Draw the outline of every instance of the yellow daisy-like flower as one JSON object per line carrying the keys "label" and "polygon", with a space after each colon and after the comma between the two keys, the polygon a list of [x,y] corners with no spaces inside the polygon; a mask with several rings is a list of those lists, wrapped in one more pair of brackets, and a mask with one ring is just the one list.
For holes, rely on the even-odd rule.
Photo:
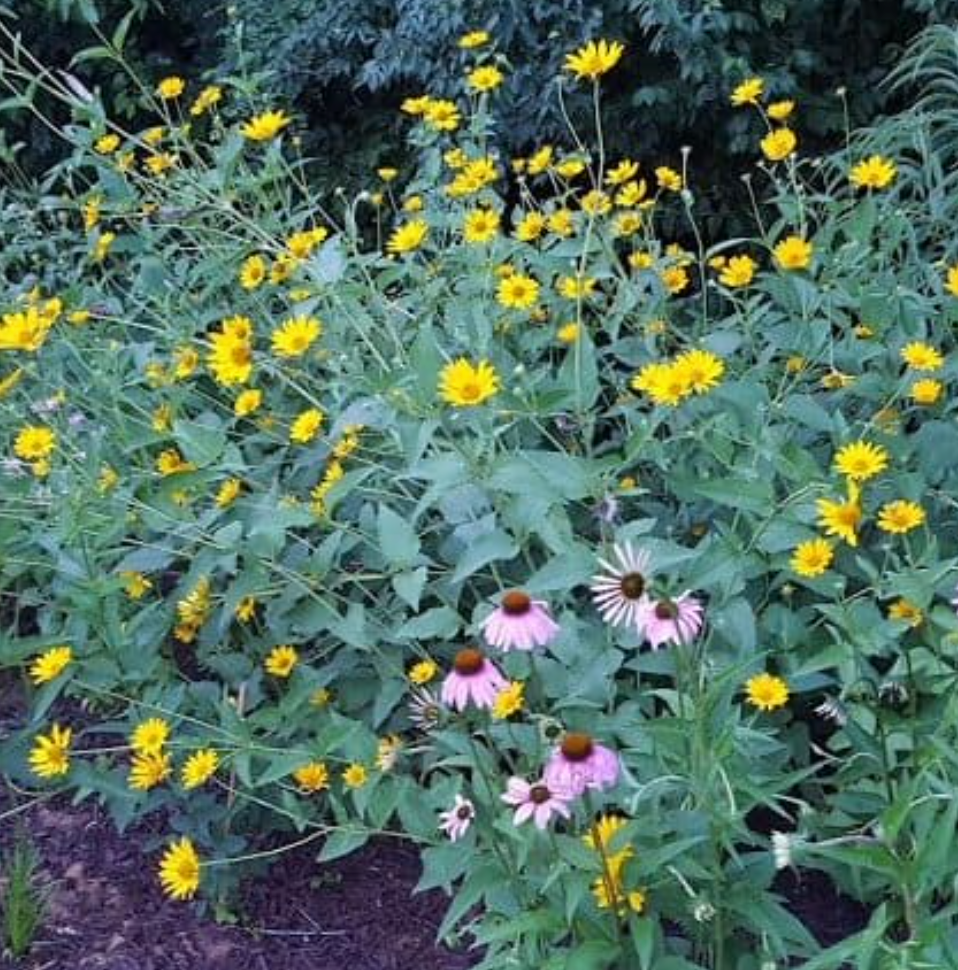
{"label": "yellow daisy-like flower", "polygon": [[310,408],[298,415],[293,422],[290,429],[290,440],[295,443],[306,444],[313,440],[319,432],[322,426],[324,418],[323,412],[316,408]]}
{"label": "yellow daisy-like flower", "polygon": [[837,452],[834,462],[834,469],[856,483],[869,480],[882,472],[888,465],[889,455],[883,447],[864,441],[859,441],[846,445]]}
{"label": "yellow daisy-like flower", "polygon": [[185,89],[185,81],[181,78],[177,76],[171,76],[161,80],[157,85],[156,92],[159,97],[164,100],[171,100],[180,96]]}
{"label": "yellow daisy-like flower", "polygon": [[687,268],[680,266],[670,266],[662,270],[659,275],[662,284],[671,295],[678,295],[688,288],[691,282]]}
{"label": "yellow daisy-like flower", "polygon": [[439,669],[437,664],[431,659],[416,662],[410,669],[408,674],[408,678],[411,683],[419,686],[427,684],[435,678]]}
{"label": "yellow daisy-like flower", "polygon": [[556,339],[561,343],[567,345],[573,344],[578,340],[580,333],[580,328],[579,324],[573,321],[565,324],[559,327],[556,332]]}
{"label": "yellow daisy-like flower", "polygon": [[797,146],[797,136],[789,127],[780,127],[767,134],[761,141],[761,148],[763,153],[768,160],[775,162],[784,160],[793,154]]}
{"label": "yellow daisy-like flower", "polygon": [[45,426],[26,426],[19,431],[14,442],[14,453],[20,458],[27,461],[35,461],[47,458],[56,449],[57,436],[53,430]]}
{"label": "yellow daisy-like flower", "polygon": [[794,551],[790,563],[792,569],[800,576],[812,578],[824,574],[830,566],[834,558],[834,552],[830,543],[820,537],[800,543]]}
{"label": "yellow daisy-like flower", "polygon": [[192,753],[185,762],[181,770],[180,780],[184,789],[191,790],[202,786],[213,777],[220,764],[220,757],[215,750],[208,748],[203,748]]}
{"label": "yellow daisy-like flower", "polygon": [[131,764],[128,782],[130,788],[139,791],[148,791],[161,784],[170,776],[172,768],[169,754],[163,752],[156,754],[139,754],[135,755]]}
{"label": "yellow daisy-like flower", "polygon": [[499,389],[499,379],[493,366],[485,359],[475,365],[463,357],[445,365],[440,375],[439,394],[443,401],[456,407],[474,407],[495,395]]}
{"label": "yellow daisy-like flower", "polygon": [[320,336],[322,332],[322,323],[315,317],[302,315],[288,319],[282,323],[278,329],[273,332],[271,340],[273,352],[279,357],[291,358],[303,356]]}
{"label": "yellow daisy-like flower", "polygon": [[218,491],[215,500],[216,505],[221,508],[227,508],[238,498],[242,491],[243,487],[242,481],[238,478],[233,477],[223,482]]}
{"label": "yellow daisy-like flower", "polygon": [[117,134],[113,133],[108,133],[98,138],[94,143],[94,149],[98,154],[107,155],[112,154],[120,146],[121,140]]}
{"label": "yellow daisy-like flower", "polygon": [[423,220],[411,220],[393,231],[388,240],[386,248],[389,253],[398,255],[414,251],[421,247],[428,235],[429,229],[428,224]]}
{"label": "yellow daisy-like flower", "polygon": [[851,169],[850,180],[854,187],[872,190],[882,190],[888,188],[894,181],[897,175],[897,168],[895,162],[880,155],[875,154],[860,162]]}
{"label": "yellow daisy-like flower", "polygon": [[333,700],[333,692],[329,689],[325,687],[319,687],[310,696],[310,704],[315,707],[320,708],[326,707]]}
{"label": "yellow daisy-like flower", "polygon": [[686,373],[671,362],[654,362],[647,365],[631,380],[630,385],[633,389],[647,394],[654,404],[660,406],[675,407],[691,393]]}
{"label": "yellow daisy-like flower", "polygon": [[193,463],[186,460],[176,448],[166,449],[156,458],[156,467],[158,472],[165,477],[176,474],[180,474],[194,471],[196,467]]}
{"label": "yellow daisy-like flower", "polygon": [[167,721],[161,718],[152,718],[138,724],[134,729],[130,738],[130,747],[136,753],[145,755],[158,754],[162,751],[170,735],[170,727]]}
{"label": "yellow daisy-like flower", "polygon": [[764,92],[764,80],[759,77],[750,77],[739,84],[733,89],[730,99],[732,106],[738,107],[758,104]]}
{"label": "yellow daisy-like flower", "polygon": [[445,99],[430,100],[425,109],[423,116],[426,125],[438,131],[451,132],[457,129],[461,121],[461,115],[455,102]]}
{"label": "yellow daisy-like flower", "polygon": [[910,394],[911,398],[916,404],[924,406],[932,405],[938,402],[942,396],[944,391],[944,386],[941,381],[930,379],[924,379],[915,382],[910,389]]}
{"label": "yellow daisy-like flower", "polygon": [[623,159],[608,171],[605,176],[605,180],[607,184],[615,186],[621,186],[635,178],[639,169],[639,163],[630,159]]}
{"label": "yellow daisy-like flower", "polygon": [[159,877],[164,893],[175,900],[188,900],[194,896],[200,885],[201,863],[198,855],[191,840],[185,836],[170,845],[162,857],[159,866]]}
{"label": "yellow daisy-like flower", "polygon": [[946,276],[945,285],[946,290],[952,295],[958,297],[958,263],[948,269]]}
{"label": "yellow daisy-like flower", "polygon": [[901,598],[889,606],[888,611],[888,615],[889,619],[903,621],[913,628],[920,626],[924,618],[923,610],[915,604],[903,598]]}
{"label": "yellow daisy-like flower", "polygon": [[622,43],[603,40],[588,43],[566,56],[565,68],[580,80],[587,79],[595,81],[616,66],[623,54],[625,49]]}
{"label": "yellow daisy-like flower", "polygon": [[926,520],[926,514],[922,506],[917,503],[906,500],[898,500],[882,505],[878,515],[878,525],[880,529],[891,534],[904,534],[922,525]]}
{"label": "yellow daisy-like flower", "polygon": [[255,116],[240,127],[240,132],[245,138],[257,142],[263,142],[271,140],[277,136],[285,127],[289,125],[292,119],[282,111],[268,111]]}
{"label": "yellow daisy-like flower", "polygon": [[512,274],[502,279],[497,288],[496,297],[498,302],[506,308],[523,310],[531,308],[538,299],[540,291],[539,283],[532,277],[520,274]]}
{"label": "yellow daisy-like flower", "polygon": [[222,89],[216,85],[209,85],[203,89],[194,101],[189,110],[191,115],[195,117],[200,117],[216,105],[222,100]]}
{"label": "yellow daisy-like flower", "polygon": [[790,695],[788,684],[783,678],[765,673],[751,677],[746,683],[746,690],[748,702],[760,710],[768,712],[773,711],[786,705]]}
{"label": "yellow daisy-like flower", "polygon": [[698,394],[706,394],[715,388],[720,383],[725,371],[725,365],[721,358],[710,352],[698,348],[681,354],[672,365],[679,380],[683,382],[691,392]]}
{"label": "yellow daisy-like flower", "polygon": [[781,100],[768,105],[766,113],[771,120],[782,122],[789,118],[793,114],[795,107],[795,102],[792,100]]}
{"label": "yellow daisy-like flower", "polygon": [[293,773],[293,777],[301,792],[313,794],[329,787],[329,772],[327,767],[323,762],[311,761],[296,769]]}
{"label": "yellow daisy-like flower", "polygon": [[613,204],[612,200],[607,193],[599,189],[594,189],[582,196],[580,200],[580,209],[589,215],[595,216],[604,215],[611,211]]}
{"label": "yellow daisy-like flower", "polygon": [[944,364],[944,357],[937,349],[926,343],[915,341],[905,346],[901,351],[901,359],[913,370],[934,372],[940,369]]}
{"label": "yellow daisy-like flower", "polygon": [[288,678],[292,673],[299,660],[298,651],[291,645],[279,645],[272,649],[264,662],[264,667],[269,674],[279,678]]}
{"label": "yellow daisy-like flower", "polygon": [[680,173],[673,169],[667,166],[659,166],[655,170],[656,183],[661,190],[672,192],[680,192],[683,187],[683,179]]}
{"label": "yellow daisy-like flower", "polygon": [[355,789],[361,788],[366,782],[368,778],[368,773],[366,767],[359,763],[351,763],[344,771],[342,776],[344,783],[348,788]]}
{"label": "yellow daisy-like flower", "polygon": [[465,215],[463,226],[463,236],[466,242],[473,244],[481,244],[489,242],[497,236],[500,224],[500,214],[492,209],[481,208],[470,211]]}
{"label": "yellow daisy-like flower", "polygon": [[35,685],[41,685],[57,678],[73,660],[73,653],[71,647],[66,644],[48,649],[33,661],[30,668],[30,677]]}
{"label": "yellow daisy-like flower", "polygon": [[489,43],[490,37],[489,33],[484,30],[476,30],[468,32],[461,37],[458,42],[458,46],[462,49],[469,50],[484,46]]}
{"label": "yellow daisy-like flower", "polygon": [[237,397],[234,403],[234,414],[239,417],[245,417],[255,412],[262,405],[262,391],[258,389],[247,389],[240,393]]}
{"label": "yellow daisy-like flower", "polygon": [[854,548],[858,543],[857,531],[862,521],[862,510],[857,500],[852,500],[845,502],[838,502],[822,498],[818,500],[817,504],[819,515],[818,521],[819,525],[828,536],[837,536]]}
{"label": "yellow daisy-like flower", "polygon": [[36,737],[29,756],[29,762],[32,772],[41,778],[53,778],[68,774],[70,766],[70,748],[72,733],[71,728],[62,728],[54,723],[47,735],[41,734]]}
{"label": "yellow daisy-like flower", "polygon": [[249,290],[253,290],[259,287],[267,279],[267,262],[260,254],[254,254],[247,258],[240,267],[239,278],[242,288]]}
{"label": "yellow daisy-like flower", "polygon": [[721,270],[719,278],[721,283],[730,288],[740,288],[749,285],[754,278],[758,263],[748,255],[737,255],[729,258]]}
{"label": "yellow daisy-like flower", "polygon": [[492,717],[497,720],[505,720],[522,710],[524,703],[524,683],[520,681],[512,681],[499,691],[496,696],[492,708]]}
{"label": "yellow daisy-like flower", "polygon": [[782,270],[804,270],[810,265],[813,253],[813,244],[799,236],[791,235],[780,242],[773,248],[773,256],[776,263]]}
{"label": "yellow daisy-like flower", "polygon": [[581,276],[563,276],[558,279],[557,288],[559,294],[567,299],[574,300],[588,299],[594,292],[598,282],[594,278]]}
{"label": "yellow daisy-like flower", "polygon": [[514,235],[517,240],[524,242],[531,242],[541,237],[548,225],[548,219],[542,212],[532,211],[523,215],[515,225]]}
{"label": "yellow daisy-like flower", "polygon": [[124,590],[127,596],[134,600],[140,600],[153,586],[152,582],[139,572],[133,571],[126,571],[119,574],[124,581]]}
{"label": "yellow daisy-like flower", "polygon": [[480,93],[492,91],[500,86],[504,79],[503,72],[493,65],[486,65],[475,68],[467,74],[467,84],[473,90]]}

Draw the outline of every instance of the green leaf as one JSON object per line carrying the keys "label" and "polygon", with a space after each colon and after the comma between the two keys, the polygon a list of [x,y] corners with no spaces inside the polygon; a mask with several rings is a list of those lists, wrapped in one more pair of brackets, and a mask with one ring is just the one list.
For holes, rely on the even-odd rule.
{"label": "green leaf", "polygon": [[420,553],[420,540],[412,525],[387,506],[381,505],[378,513],[377,528],[380,551],[390,566],[399,567],[412,566]]}
{"label": "green leaf", "polygon": [[178,420],[173,423],[173,435],[185,458],[200,468],[206,467],[216,461],[223,452],[227,439],[220,420],[213,415],[208,413],[193,421],[182,421]]}

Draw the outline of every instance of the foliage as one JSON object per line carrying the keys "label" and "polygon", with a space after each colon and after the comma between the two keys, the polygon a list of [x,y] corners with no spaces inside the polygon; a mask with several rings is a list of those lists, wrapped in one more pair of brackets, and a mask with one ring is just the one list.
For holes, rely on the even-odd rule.
{"label": "foliage", "polygon": [[44,894],[37,884],[37,858],[35,850],[24,835],[20,832],[10,850],[0,862],[0,910],[2,914],[0,938],[5,951],[15,958],[20,958],[28,954],[43,920],[45,905]]}
{"label": "foliage", "polygon": [[[595,121],[529,151],[511,189],[494,146],[500,93],[446,83],[456,102],[409,101],[411,174],[368,173],[369,190],[329,202],[312,187],[297,125],[246,76],[220,78],[216,99],[196,81],[152,78],[139,89],[149,127],[124,126],[52,75],[36,79],[47,96],[70,102],[69,157],[48,177],[43,198],[7,202],[0,415],[4,453],[2,667],[23,673],[31,720],[0,748],[0,767],[23,787],[64,788],[104,803],[120,826],[150,814],[169,828],[164,844],[147,844],[171,897],[215,897],[290,848],[321,841],[324,862],[385,831],[423,846],[423,884],[456,892],[442,931],[484,946],[483,968],[755,968],[797,961],[812,969],[954,964],[958,621],[953,604],[958,548],[953,512],[958,473],[953,386],[958,260],[946,207],[956,32],[941,28],[923,38],[905,65],[933,63],[916,117],[891,118],[824,161],[806,152],[805,107],[774,107],[780,88],[755,81],[721,95],[752,147],[751,186],[762,202],[747,238],[709,237],[697,210],[708,185],[686,184],[682,151],[633,159],[610,153],[602,99],[626,97],[628,63],[614,47],[584,51],[563,82],[595,107]],[[775,873],[786,866],[820,869],[874,911],[867,928],[825,951],[781,902]],[[502,798],[542,806],[540,777],[560,806],[541,830]],[[467,64],[510,69],[493,40],[473,47]],[[516,624],[536,643],[503,641]]]}

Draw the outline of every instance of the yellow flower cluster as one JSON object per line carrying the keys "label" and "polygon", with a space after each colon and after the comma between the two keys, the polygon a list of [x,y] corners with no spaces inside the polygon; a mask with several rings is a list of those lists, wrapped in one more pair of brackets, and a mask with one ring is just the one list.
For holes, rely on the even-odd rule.
{"label": "yellow flower cluster", "polygon": [[703,395],[708,393],[720,383],[725,372],[725,364],[721,358],[707,350],[695,349],[681,354],[673,360],[656,362],[646,365],[631,381],[632,388],[647,395],[658,406],[675,407],[691,395]]}

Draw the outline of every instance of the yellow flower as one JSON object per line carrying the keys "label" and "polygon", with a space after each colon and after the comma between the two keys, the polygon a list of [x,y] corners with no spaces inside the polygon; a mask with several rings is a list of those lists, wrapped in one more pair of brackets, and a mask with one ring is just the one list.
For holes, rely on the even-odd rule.
{"label": "yellow flower", "polygon": [[764,80],[759,77],[753,77],[745,80],[734,88],[730,98],[731,104],[736,107],[758,104],[764,92]]}
{"label": "yellow flower", "polygon": [[408,678],[412,684],[421,686],[428,683],[434,679],[438,672],[438,665],[430,659],[417,662],[409,671]]}
{"label": "yellow flower", "polygon": [[796,235],[792,235],[778,243],[773,250],[774,259],[780,268],[786,270],[801,270],[809,267],[813,254],[813,244]]}
{"label": "yellow flower", "polygon": [[854,187],[878,190],[882,190],[890,186],[895,180],[897,173],[897,168],[895,162],[876,154],[860,162],[851,169],[850,180]]}
{"label": "yellow flower", "polygon": [[321,687],[314,690],[310,697],[310,704],[315,707],[320,708],[327,706],[333,698],[333,692],[325,687]]}
{"label": "yellow flower", "polygon": [[70,748],[72,733],[71,728],[61,728],[58,724],[53,724],[48,735],[37,735],[30,753],[29,762],[32,772],[41,778],[53,778],[67,774],[70,767]]}
{"label": "yellow flower", "polygon": [[271,140],[277,136],[285,127],[289,125],[292,119],[281,110],[264,112],[255,116],[240,127],[241,134],[248,139],[257,142],[263,142]]}
{"label": "yellow flower", "polygon": [[85,232],[90,232],[100,222],[101,214],[102,197],[98,195],[94,195],[85,202],[82,207],[82,212]]}
{"label": "yellow flower", "polygon": [[272,335],[272,349],[276,356],[290,358],[302,356],[322,333],[322,323],[317,319],[310,316],[298,316],[286,320],[281,325]]}
{"label": "yellow flower", "polygon": [[898,600],[889,607],[888,612],[889,619],[898,620],[902,621],[913,627],[919,626],[923,621],[923,612],[917,605],[903,598]]}
{"label": "yellow flower", "polygon": [[292,673],[299,660],[298,650],[289,645],[281,645],[273,648],[264,662],[264,666],[267,672],[279,678],[288,678]]}
{"label": "yellow flower", "polygon": [[673,367],[679,379],[693,392],[697,394],[705,394],[712,390],[720,383],[725,370],[725,365],[721,358],[707,351],[699,349],[695,349],[682,354],[673,362]]}
{"label": "yellow flower", "polygon": [[625,208],[629,208],[637,206],[645,199],[648,191],[645,179],[627,182],[617,193],[615,197],[615,201],[618,206]]}
{"label": "yellow flower", "polygon": [[343,772],[343,780],[346,786],[352,789],[357,789],[361,787],[366,783],[368,776],[367,769],[362,764],[356,763],[352,763]]}
{"label": "yellow flower", "polygon": [[558,281],[557,286],[558,292],[564,297],[571,300],[588,299],[594,292],[597,282],[594,278],[578,276],[562,276]]}
{"label": "yellow flower", "polygon": [[605,180],[608,185],[619,186],[624,184],[635,178],[639,169],[639,163],[629,159],[623,159],[607,172],[605,176]]}
{"label": "yellow flower", "polygon": [[120,477],[118,473],[108,465],[104,465],[101,469],[97,481],[97,489],[100,494],[108,494],[119,483]]}
{"label": "yellow flower", "polygon": [[844,446],[835,456],[834,466],[837,471],[855,482],[863,482],[877,475],[887,467],[889,457],[887,451],[883,447],[864,441],[858,441]]}
{"label": "yellow flower", "polygon": [[580,328],[578,323],[573,321],[560,326],[556,332],[556,339],[561,343],[568,345],[574,344],[578,340],[580,332]]}
{"label": "yellow flower", "polygon": [[195,117],[200,117],[221,101],[222,97],[222,89],[216,85],[209,85],[204,88],[196,98],[190,108],[190,114]]}
{"label": "yellow flower", "polygon": [[34,684],[40,685],[56,679],[72,661],[73,655],[71,647],[66,645],[62,645],[48,649],[35,659],[30,668],[30,677]]}
{"label": "yellow flower", "polygon": [[492,708],[492,715],[494,719],[505,720],[522,710],[524,703],[524,683],[520,681],[511,681],[497,693]]}
{"label": "yellow flower", "polygon": [[897,500],[886,504],[879,510],[878,521],[879,528],[891,534],[904,534],[922,525],[926,520],[926,514],[922,506],[917,503],[906,500]]}
{"label": "yellow flower", "polygon": [[290,440],[295,443],[306,444],[313,440],[320,431],[324,418],[323,412],[315,407],[304,411],[297,416],[290,427]]}
{"label": "yellow flower", "polygon": [[739,288],[749,285],[753,280],[757,267],[756,263],[749,255],[738,255],[730,257],[720,273],[719,279],[721,283],[730,288]]}
{"label": "yellow flower", "polygon": [[121,140],[117,134],[113,133],[108,133],[98,138],[94,143],[94,148],[97,153],[104,155],[112,154],[119,147]]}
{"label": "yellow flower", "polygon": [[239,417],[244,417],[253,413],[261,406],[262,400],[262,391],[258,389],[247,389],[240,393],[237,397],[234,403],[234,414]]}
{"label": "yellow flower", "polygon": [[243,488],[243,482],[238,478],[233,477],[223,482],[218,491],[215,500],[217,506],[224,509],[230,506],[239,496]]}
{"label": "yellow flower", "polygon": [[247,327],[248,319],[243,317],[235,317],[223,322],[221,331],[210,333],[211,351],[208,356],[207,362],[215,380],[223,386],[246,383],[252,377],[253,363],[253,350],[250,333]]}
{"label": "yellow flower", "polygon": [[488,32],[484,30],[469,31],[460,38],[458,44],[461,49],[470,50],[486,45],[490,39]]}
{"label": "yellow flower", "polygon": [[550,145],[544,145],[537,150],[527,159],[526,166],[526,171],[533,176],[541,174],[547,170],[553,161],[554,155],[554,148]]}
{"label": "yellow flower", "polygon": [[177,603],[176,608],[179,622],[174,631],[175,636],[182,642],[189,643],[194,640],[199,630],[205,622],[211,609],[210,594],[210,580],[205,576],[200,578],[189,594]]}
{"label": "yellow flower", "polygon": [[490,65],[485,65],[476,68],[467,74],[467,83],[472,90],[479,92],[486,92],[494,90],[501,85],[504,79],[504,75],[497,67]]}
{"label": "yellow flower", "polygon": [[945,286],[947,291],[954,296],[958,296],[958,263],[948,269],[947,273]]}
{"label": "yellow flower", "polygon": [[751,677],[746,683],[747,700],[754,706],[763,711],[773,711],[787,704],[790,694],[787,682],[783,678],[765,673]]}
{"label": "yellow flower", "polygon": [[402,749],[403,743],[400,736],[393,734],[379,739],[377,746],[377,753],[375,761],[377,769],[383,772],[389,772],[395,767]]}
{"label": "yellow flower", "polygon": [[310,794],[318,792],[329,787],[329,774],[327,766],[323,762],[311,761],[296,769],[293,773],[293,778],[301,791]]}
{"label": "yellow flower", "polygon": [[631,381],[631,387],[648,395],[655,405],[675,407],[692,392],[684,369],[680,369],[670,362],[654,362],[645,366]]}
{"label": "yellow flower", "polygon": [[554,170],[556,174],[563,178],[568,179],[574,178],[585,171],[586,165],[582,159],[572,157],[564,159],[555,165]]}
{"label": "yellow flower", "polygon": [[428,224],[423,220],[412,220],[395,229],[390,236],[386,247],[388,252],[394,254],[402,254],[413,251],[419,248],[427,237],[429,230]]}
{"label": "yellow flower", "polygon": [[161,176],[167,171],[172,168],[178,163],[178,157],[168,152],[151,154],[144,161],[144,165],[154,176]]}
{"label": "yellow flower", "polygon": [[128,783],[130,788],[139,791],[148,791],[159,785],[171,775],[171,762],[169,754],[163,753],[156,754],[136,754],[132,760]]}
{"label": "yellow flower", "polygon": [[838,502],[826,499],[819,499],[817,505],[819,516],[818,521],[819,525],[828,536],[837,536],[853,547],[857,546],[858,542],[857,530],[862,520],[862,511],[857,499],[844,502]]}
{"label": "yellow flower", "polygon": [[624,47],[621,43],[600,40],[596,42],[589,42],[566,56],[565,68],[573,74],[580,80],[587,79],[595,81],[614,67],[620,60],[624,52]]}
{"label": "yellow flower", "polygon": [[792,100],[780,100],[769,105],[767,109],[767,114],[770,119],[779,122],[784,121],[790,117],[794,111],[796,103]]}
{"label": "yellow flower", "polygon": [[428,96],[422,96],[418,97],[405,98],[400,107],[401,112],[414,116],[420,116],[424,114],[431,100]]}
{"label": "yellow flower", "polygon": [[915,341],[905,346],[901,351],[901,359],[913,370],[934,372],[938,370],[944,365],[944,358],[938,350],[926,343]]}
{"label": "yellow flower", "polygon": [[100,234],[95,244],[91,257],[94,262],[101,263],[105,260],[116,238],[116,233],[109,231]]}
{"label": "yellow flower", "polygon": [[834,553],[831,545],[825,539],[818,538],[801,543],[794,551],[791,560],[791,568],[800,575],[806,577],[816,577],[826,572],[833,561]]}
{"label": "yellow flower", "polygon": [[612,201],[606,192],[598,189],[590,191],[583,196],[580,201],[580,206],[583,211],[590,215],[596,216],[607,214],[612,208]]}
{"label": "yellow flower", "polygon": [[934,405],[941,397],[944,390],[944,385],[939,380],[926,379],[915,381],[910,390],[910,395],[913,401],[919,405]]}
{"label": "yellow flower", "polygon": [[539,296],[540,288],[538,282],[531,277],[520,274],[512,274],[502,279],[497,288],[497,300],[502,306],[512,309],[529,309],[535,304]]}
{"label": "yellow flower", "polygon": [[170,734],[170,727],[167,721],[161,718],[150,718],[135,727],[130,737],[130,746],[133,751],[139,754],[159,754],[165,746]]}
{"label": "yellow flower", "polygon": [[488,242],[495,238],[498,232],[500,224],[500,214],[494,210],[485,208],[473,209],[465,215],[463,227],[463,235],[466,242],[474,244],[479,244]]}
{"label": "yellow flower", "polygon": [[470,407],[478,405],[496,394],[499,389],[499,379],[493,366],[487,360],[482,360],[475,366],[463,357],[445,365],[440,375],[439,394],[443,401],[456,407]]}
{"label": "yellow flower", "polygon": [[165,477],[171,475],[185,473],[194,471],[196,466],[191,462],[185,460],[177,449],[171,448],[163,451],[156,459],[156,467],[158,472]]}
{"label": "yellow flower", "polygon": [[780,127],[767,134],[761,141],[761,149],[766,158],[773,162],[782,161],[793,154],[797,146],[797,138],[794,132],[788,127]]}
{"label": "yellow flower", "polygon": [[188,900],[194,896],[200,885],[201,862],[191,840],[185,836],[170,845],[161,859],[159,869],[159,877],[164,893],[175,900]]}
{"label": "yellow flower", "polygon": [[26,426],[18,432],[14,442],[14,453],[23,460],[34,461],[47,458],[55,450],[57,442],[56,432],[45,426]]}
{"label": "yellow flower", "polygon": [[171,76],[161,80],[157,86],[156,92],[159,97],[164,100],[171,100],[177,98],[185,90],[185,83],[183,79],[177,76]]}
{"label": "yellow flower", "polygon": [[656,182],[660,189],[672,192],[678,192],[682,190],[683,186],[683,179],[679,172],[667,166],[660,166],[655,169]]}
{"label": "yellow flower", "polygon": [[257,605],[257,599],[253,596],[246,596],[235,606],[234,614],[240,623],[248,623],[255,616]]}
{"label": "yellow flower", "polygon": [[267,265],[265,260],[260,254],[254,254],[247,258],[240,267],[239,278],[242,287],[247,290],[253,290],[257,288],[265,281],[267,274]]}
{"label": "yellow flower", "polygon": [[0,330],[0,350],[19,350],[34,352],[42,348],[50,329],[59,314],[55,312],[44,312],[36,306],[30,306],[24,311],[3,315]]}
{"label": "yellow flower", "polygon": [[449,132],[457,130],[461,120],[458,108],[454,102],[445,99],[430,100],[423,114],[425,123],[436,130]]}
{"label": "yellow flower", "polygon": [[690,278],[687,269],[681,266],[671,266],[662,270],[659,274],[660,279],[663,285],[670,294],[675,295],[679,294],[685,290],[690,284]]}
{"label": "yellow flower", "polygon": [[208,748],[203,748],[192,753],[185,762],[181,770],[181,783],[184,789],[191,790],[202,786],[214,775],[220,764],[219,754],[215,750]]}
{"label": "yellow flower", "polygon": [[522,216],[515,226],[514,235],[517,240],[524,242],[531,242],[539,238],[545,230],[547,225],[547,217],[539,211],[530,211]]}

